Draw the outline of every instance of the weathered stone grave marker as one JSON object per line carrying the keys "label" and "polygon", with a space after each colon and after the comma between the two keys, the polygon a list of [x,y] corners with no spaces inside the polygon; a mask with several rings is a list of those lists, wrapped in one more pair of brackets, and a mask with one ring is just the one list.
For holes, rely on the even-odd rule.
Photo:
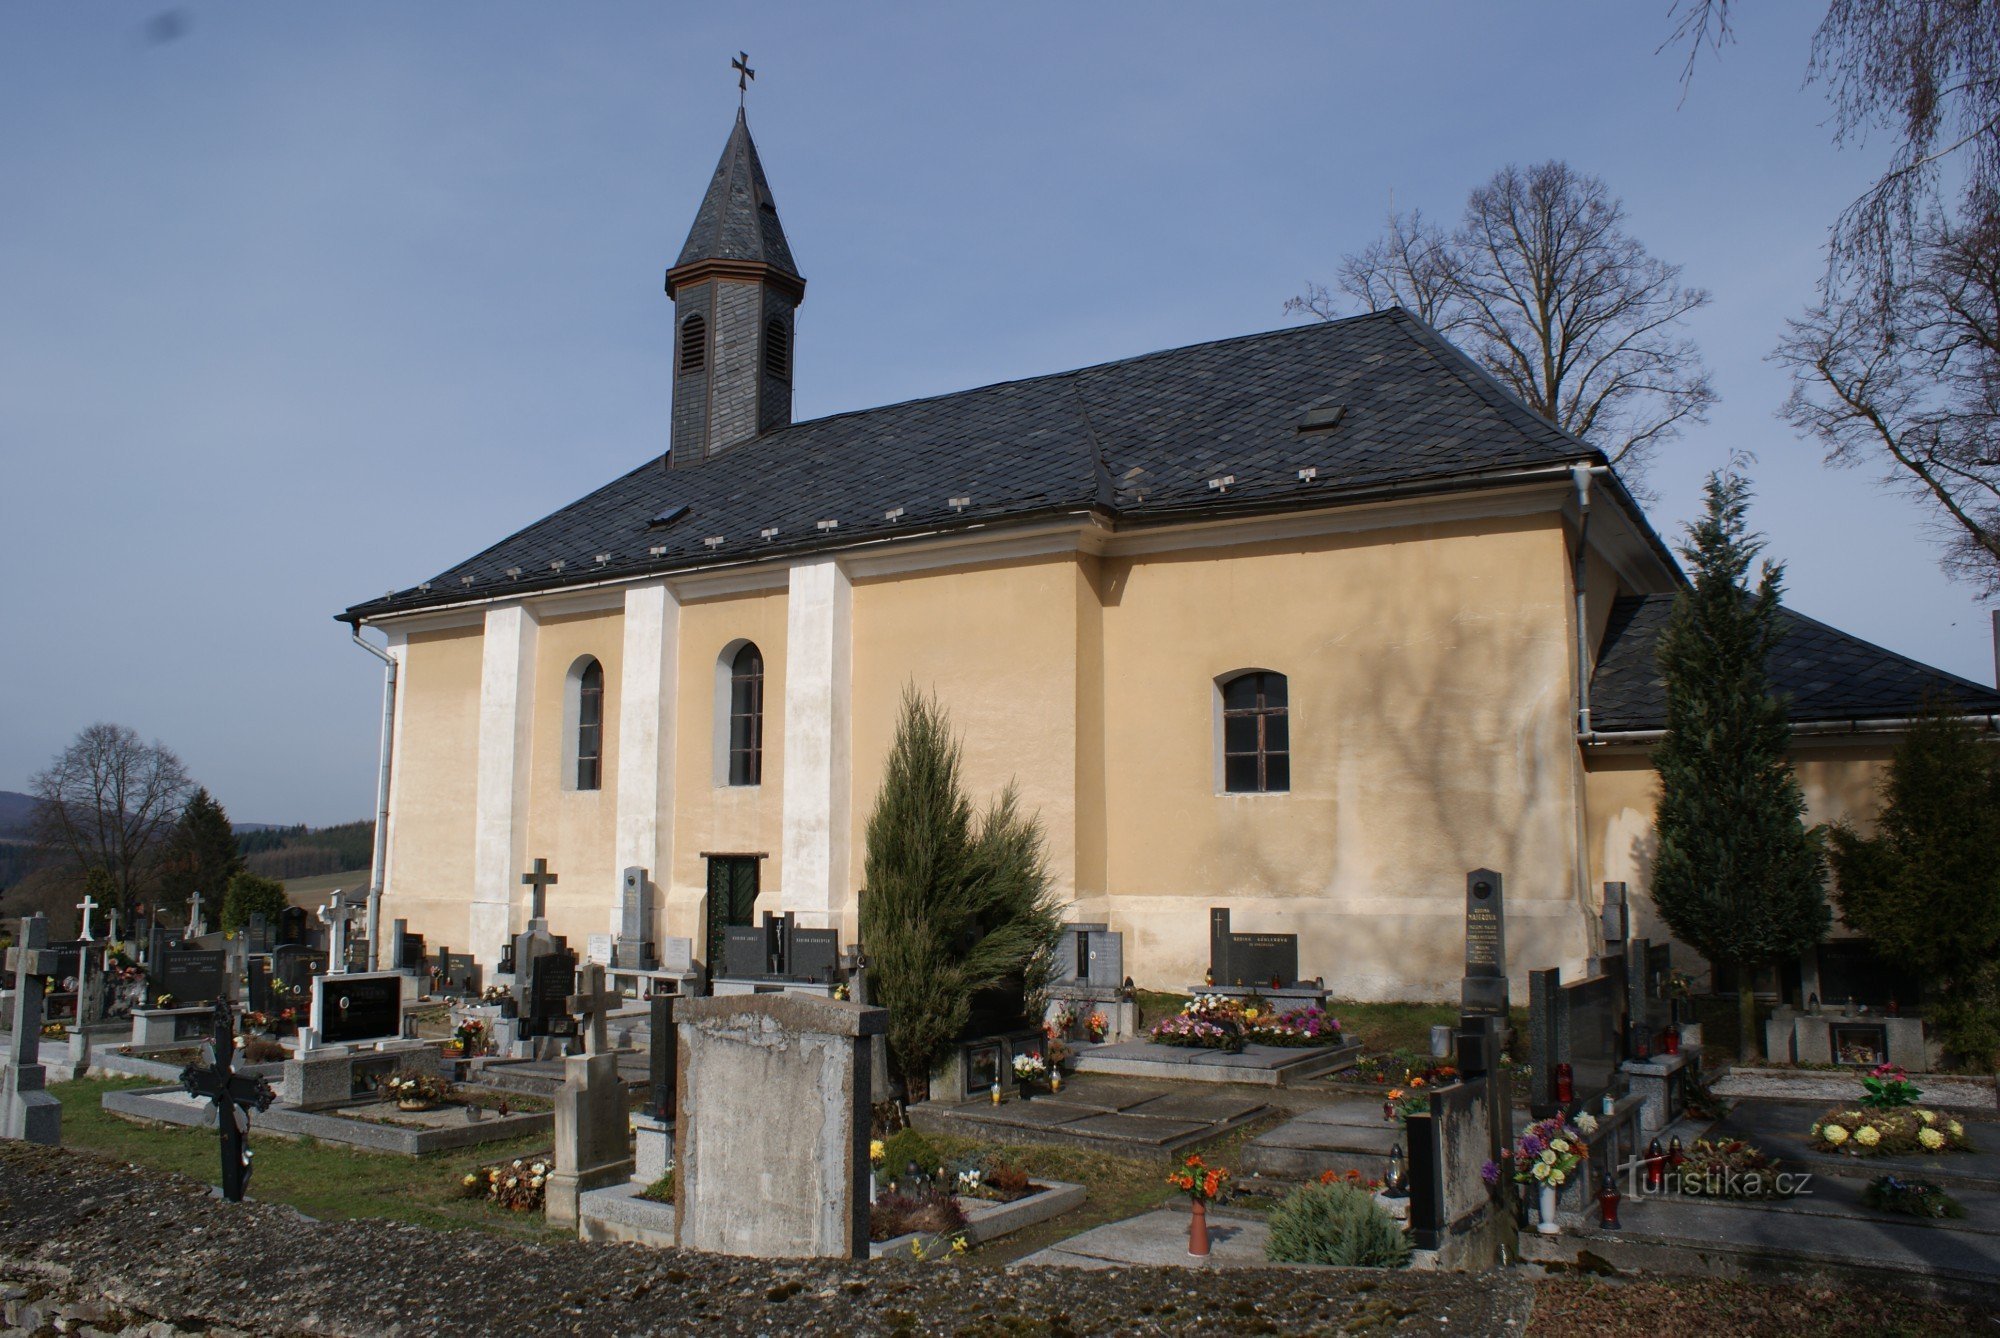
{"label": "weathered stone grave marker", "polygon": [[16,982],[11,1037],[7,1065],[0,1073],[0,1137],[52,1145],[60,1144],[61,1104],[45,1090],[46,1074],[39,1055],[44,979],[59,966],[57,955],[48,949],[47,919],[39,914],[21,919],[17,945],[7,950],[6,965]]}
{"label": "weathered stone grave marker", "polygon": [[742,1256],[865,1258],[868,1252],[869,1129],[871,1088],[865,1041],[886,1031],[887,1010],[807,995],[763,993],[680,1000],[676,1009],[680,1054],[676,1134],[676,1239],[681,1247]]}
{"label": "weathered stone grave marker", "polygon": [[617,1055],[609,1048],[605,1016],[623,1003],[619,995],[604,989],[603,965],[591,962],[581,970],[579,991],[565,1000],[565,1012],[583,1017],[585,1053],[564,1058],[564,1082],[555,1095],[555,1167],[545,1185],[546,1216],[551,1225],[574,1226],[578,1219],[578,1198],[583,1191],[629,1180],[634,1167],[627,1140],[628,1124],[624,1087],[617,1070]]}

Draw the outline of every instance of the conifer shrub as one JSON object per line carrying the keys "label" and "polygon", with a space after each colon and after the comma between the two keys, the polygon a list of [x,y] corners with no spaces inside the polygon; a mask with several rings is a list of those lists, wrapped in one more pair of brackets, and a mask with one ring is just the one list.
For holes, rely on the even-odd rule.
{"label": "conifer shrub", "polygon": [[275,926],[289,902],[281,882],[246,872],[238,872],[228,882],[220,918],[225,932],[234,933],[248,925],[253,915],[262,913],[269,924]]}
{"label": "conifer shrub", "polygon": [[944,1163],[943,1155],[927,1136],[917,1129],[906,1127],[884,1141],[881,1165],[881,1177],[884,1182],[896,1180],[904,1176],[909,1165],[914,1163],[925,1176],[935,1177]]}
{"label": "conifer shrub", "polygon": [[1270,1214],[1267,1256],[1272,1262],[1392,1268],[1407,1266],[1411,1250],[1409,1241],[1396,1221],[1374,1201],[1372,1193],[1365,1188],[1337,1181],[1302,1185],[1278,1204]]}
{"label": "conifer shrub", "polygon": [[1062,928],[1062,911],[1047,870],[1042,829],[1036,817],[1022,813],[1011,784],[977,819],[961,778],[962,749],[939,702],[911,687],[905,690],[897,731],[866,831],[865,882],[860,897],[860,933],[869,950],[874,1000],[889,1011],[888,1046],[895,1068],[913,1098],[927,1092],[929,1078],[949,1044],[961,1036],[972,1018],[975,996],[1017,991],[1028,1017],[1040,1016]]}

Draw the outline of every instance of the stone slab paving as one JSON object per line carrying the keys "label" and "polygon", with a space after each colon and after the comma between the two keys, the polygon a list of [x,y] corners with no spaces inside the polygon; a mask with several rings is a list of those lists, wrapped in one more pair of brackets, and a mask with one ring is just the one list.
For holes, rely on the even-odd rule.
{"label": "stone slab paving", "polygon": [[[409,1157],[548,1131],[554,1126],[552,1112],[514,1112],[504,1117],[487,1110],[479,1120],[468,1120],[463,1107],[442,1107],[430,1112],[403,1112],[386,1102],[366,1102],[336,1111],[302,1111],[280,1105],[251,1116],[252,1133],[314,1138],[319,1141]],[[213,1127],[215,1116],[210,1104],[179,1089],[140,1089],[109,1090],[99,1099],[103,1110],[128,1118],[193,1127]],[[395,1123],[350,1117],[354,1114],[392,1114]]]}
{"label": "stone slab paving", "polygon": [[[1734,1068],[1713,1083],[1715,1094],[1732,1099],[1749,1098],[1822,1102],[1827,1106],[1856,1102],[1861,1091],[1859,1070],[1801,1070],[1785,1068]],[[1920,1074],[1911,1078],[1923,1092],[1923,1105],[1992,1114],[2000,1112],[1993,1080]]]}
{"label": "stone slab paving", "polygon": [[1856,1157],[1819,1152],[1807,1144],[1807,1132],[1816,1119],[1830,1109],[1856,1107],[1819,1101],[1739,1100],[1727,1116],[1713,1126],[1708,1136],[1741,1138],[1798,1169],[1811,1169],[1828,1175],[1868,1177],[1891,1172],[1918,1175],[1949,1185],[2000,1189],[2000,1123],[1966,1119],[1965,1124],[1976,1151],[1936,1155]]}
{"label": "stone slab paving", "polygon": [[1080,1073],[1131,1076],[1169,1076],[1191,1081],[1251,1084],[1276,1087],[1289,1086],[1351,1066],[1361,1051],[1357,1044],[1330,1047],[1306,1048],[1249,1045],[1240,1053],[1133,1041],[1092,1047],[1079,1053],[1075,1065]]}
{"label": "stone slab paving", "polygon": [[1260,1219],[1210,1214],[1210,1255],[1204,1260],[1187,1254],[1190,1217],[1186,1212],[1160,1208],[1149,1213],[1089,1230],[1026,1257],[1011,1266],[1012,1270],[1058,1267],[1100,1270],[1128,1266],[1164,1266],[1201,1269],[1274,1268],[1265,1257],[1269,1229]]}
{"label": "stone slab paving", "polygon": [[1002,1142],[1025,1140],[1098,1148],[1107,1151],[1153,1155],[1212,1138],[1259,1117],[1270,1109],[1255,1091],[1225,1092],[1162,1080],[1150,1082],[1085,1075],[1074,1079],[1058,1094],[1004,1102],[927,1103],[911,1109],[911,1119],[918,1127]]}

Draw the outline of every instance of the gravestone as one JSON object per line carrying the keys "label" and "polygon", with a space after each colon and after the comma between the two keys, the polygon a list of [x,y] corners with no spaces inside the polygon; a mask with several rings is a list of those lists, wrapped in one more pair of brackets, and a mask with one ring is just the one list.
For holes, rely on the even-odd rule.
{"label": "gravestone", "polygon": [[424,935],[410,933],[400,928],[402,921],[397,921],[399,931],[394,939],[395,951],[394,970],[421,973],[426,970],[427,954]]}
{"label": "gravestone", "polygon": [[297,906],[287,906],[279,914],[277,942],[279,946],[310,946],[312,937],[312,921],[305,908]]}
{"label": "gravestone", "polygon": [[1466,1015],[1506,1017],[1509,1003],[1504,928],[1504,892],[1502,875],[1490,869],[1477,869],[1466,875],[1465,932],[1465,965],[1462,986],[1462,1010]]}
{"label": "gravestone", "polygon": [[309,1008],[312,983],[315,978],[327,975],[330,963],[324,951],[302,945],[281,945],[272,955],[271,980],[274,986],[282,986],[273,1002],[283,1007]]}
{"label": "gravestone", "polygon": [[1210,908],[1210,972],[1217,985],[1280,988],[1294,984],[1298,979],[1298,940],[1296,934],[1240,933],[1231,931],[1231,911],[1227,908]]}
{"label": "gravestone", "polygon": [[333,974],[346,973],[352,969],[354,936],[352,932],[353,922],[363,913],[362,909],[350,903],[344,889],[335,889],[327,905],[321,908],[317,918],[326,928],[326,947]]}
{"label": "gravestone", "polygon": [[840,955],[837,931],[830,929],[808,929],[794,929],[791,936],[790,951],[785,965],[787,977],[814,983],[836,983]]}
{"label": "gravestone", "polygon": [[569,1008],[568,1000],[577,993],[577,965],[573,954],[563,951],[542,954],[532,959],[528,989],[520,1010],[520,1035],[524,1040],[539,1037],[572,1037],[576,1035],[576,1021]]}
{"label": "gravestone", "polygon": [[1604,898],[1601,914],[1601,955],[1623,954],[1630,933],[1629,909],[1627,884],[1623,882],[1605,882],[1603,886]]}
{"label": "gravestone", "polygon": [[672,1127],[675,1117],[678,1040],[674,1019],[675,995],[655,995],[649,1002],[649,1086],[645,1108],[630,1117],[634,1140],[634,1179],[649,1185],[663,1176],[672,1159]]}
{"label": "gravestone", "polygon": [[268,955],[276,945],[274,932],[267,916],[262,911],[252,913],[243,933],[244,949],[250,956]]}
{"label": "gravestone", "polygon": [[1569,1108],[1592,1105],[1614,1085],[1627,1043],[1627,992],[1624,957],[1612,957],[1601,961],[1602,972],[1575,983],[1563,983],[1559,967],[1530,972],[1530,1046],[1533,1083],[1530,1105],[1537,1119],[1554,1113],[1558,1105],[1559,1067],[1568,1065],[1572,1095]]}
{"label": "gravestone", "polygon": [[577,1223],[579,1195],[584,1191],[626,1181],[634,1170],[627,1137],[626,1091],[617,1069],[618,1058],[607,1042],[606,1014],[622,1005],[622,998],[604,988],[604,967],[590,962],[577,975],[581,988],[563,1003],[566,1017],[583,1019],[584,1053],[564,1058],[564,1080],[554,1100],[554,1167],[545,1184],[545,1212],[551,1225],[572,1227]]}
{"label": "gravestone", "polygon": [[47,918],[39,914],[21,919],[17,944],[6,951],[5,967],[15,980],[11,1037],[6,1065],[0,1072],[0,1137],[59,1146],[62,1108],[59,1100],[45,1091],[46,1071],[39,1058],[44,980],[58,965],[55,954],[48,950]]}
{"label": "gravestone", "polygon": [[405,977],[396,972],[327,975],[314,980],[311,1010],[311,1028],[317,1045],[347,1045],[402,1038],[402,991]]}
{"label": "gravestone", "polygon": [[228,999],[231,976],[227,950],[219,948],[170,948],[162,951],[159,963],[150,975],[149,989],[156,999],[163,994],[172,996],[176,1005],[207,1004],[218,998]]}
{"label": "gravestone", "polygon": [[729,926],[725,928],[723,975],[732,979],[766,979],[773,973],[773,963],[768,934],[766,927],[753,926]]}
{"label": "gravestone", "polygon": [[441,947],[436,957],[439,992],[448,996],[477,998],[481,995],[480,968],[472,954],[451,952],[448,948]]}
{"label": "gravestone", "polygon": [[1054,983],[1068,985],[1084,985],[1116,990],[1124,979],[1122,956],[1122,933],[1110,931],[1107,924],[1075,924],[1065,927],[1063,943],[1056,955]]}
{"label": "gravestone", "polygon": [[619,928],[613,948],[613,965],[622,970],[649,970],[655,967],[656,958],[650,938],[652,922],[651,888],[646,868],[631,866],[623,870],[620,893]]}
{"label": "gravestone", "polygon": [[870,1084],[865,1041],[886,1031],[886,1010],[804,995],[766,993],[680,1000],[676,1009],[680,1054],[676,1133],[676,1244],[682,1248],[761,1258],[819,1257],[861,1259],[868,1255]]}

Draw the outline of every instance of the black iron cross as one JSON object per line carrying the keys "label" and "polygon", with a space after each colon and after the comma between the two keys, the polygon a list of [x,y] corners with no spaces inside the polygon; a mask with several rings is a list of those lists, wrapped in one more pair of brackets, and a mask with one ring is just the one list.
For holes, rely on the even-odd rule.
{"label": "black iron cross", "polygon": [[522,884],[532,886],[531,919],[540,919],[545,917],[545,894],[547,888],[559,882],[559,876],[548,871],[546,859],[536,858],[532,871],[522,875]]}
{"label": "black iron cross", "polygon": [[747,91],[747,82],[756,78],[756,71],[747,65],[747,52],[739,51],[738,57],[731,62],[731,68],[739,73],[739,107],[742,107]]}
{"label": "black iron cross", "polygon": [[218,997],[214,1005],[213,1057],[209,1066],[186,1065],[180,1076],[183,1088],[191,1095],[214,1102],[221,1145],[222,1195],[228,1202],[241,1202],[249,1178],[250,1168],[245,1136],[248,1120],[243,1108],[253,1108],[261,1113],[269,1108],[275,1095],[268,1081],[260,1076],[234,1073],[235,1040],[232,1015],[228,1004]]}

